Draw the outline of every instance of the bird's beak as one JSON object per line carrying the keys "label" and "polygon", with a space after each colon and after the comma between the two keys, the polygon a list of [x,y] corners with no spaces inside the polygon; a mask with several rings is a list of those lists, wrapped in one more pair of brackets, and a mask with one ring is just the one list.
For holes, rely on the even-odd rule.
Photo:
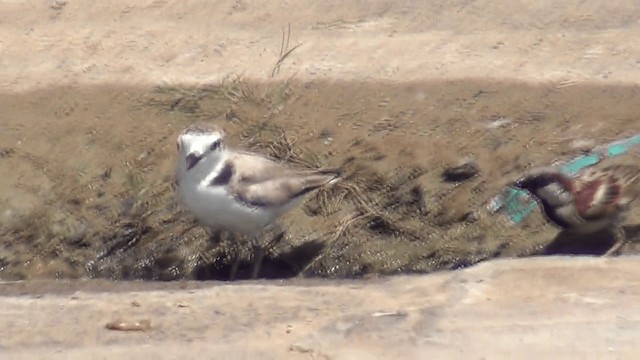
{"label": "bird's beak", "polygon": [[523,176],[521,176],[511,183],[511,185],[516,187],[520,187],[524,186],[525,182],[527,179],[527,177]]}
{"label": "bird's beak", "polygon": [[202,155],[196,155],[195,153],[191,153],[186,157],[187,169],[188,170],[189,170],[195,166],[202,158]]}

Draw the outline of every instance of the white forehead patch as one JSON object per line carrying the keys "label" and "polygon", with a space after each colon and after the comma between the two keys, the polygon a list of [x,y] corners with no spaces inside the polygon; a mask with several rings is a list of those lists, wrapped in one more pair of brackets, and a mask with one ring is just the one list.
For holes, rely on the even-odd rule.
{"label": "white forehead patch", "polygon": [[185,133],[180,136],[180,140],[185,148],[188,152],[198,151],[202,153],[215,141],[223,137],[222,133],[216,132],[209,133]]}

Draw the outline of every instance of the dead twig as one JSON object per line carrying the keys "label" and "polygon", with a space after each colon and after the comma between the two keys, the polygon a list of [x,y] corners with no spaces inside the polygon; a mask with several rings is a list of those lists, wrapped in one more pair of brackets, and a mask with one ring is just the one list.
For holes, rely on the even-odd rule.
{"label": "dead twig", "polygon": [[[351,225],[357,221],[373,216],[375,214],[356,214],[342,221],[335,232],[331,239],[327,242],[328,246],[332,246],[346,231]],[[304,273],[319,261],[325,254],[330,252],[328,251],[317,256],[305,266],[303,270],[299,273]]]}
{"label": "dead twig", "polygon": [[300,43],[294,46],[293,48],[289,49],[289,45],[291,28],[289,22],[287,32],[283,31],[282,36],[280,53],[279,58],[272,70],[271,76],[274,77],[279,71],[282,64],[291,54],[294,51],[304,43]]}

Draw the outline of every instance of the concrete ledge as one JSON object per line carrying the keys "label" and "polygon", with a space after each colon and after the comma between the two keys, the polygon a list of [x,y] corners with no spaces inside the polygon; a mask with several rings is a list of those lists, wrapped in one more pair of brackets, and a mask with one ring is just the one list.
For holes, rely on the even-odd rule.
{"label": "concrete ledge", "polygon": [[[578,257],[572,258],[550,257],[487,262],[465,270],[421,276],[405,276],[357,281],[312,281],[298,280],[274,284],[258,283],[238,285],[211,283],[200,289],[180,290],[180,283],[169,283],[164,291],[144,291],[111,293],[84,292],[80,282],[74,294],[0,297],[1,308],[0,347],[10,358],[33,358],[44,353],[67,359],[153,356],[162,359],[175,358],[186,352],[193,358],[245,358],[266,359],[322,357],[339,359],[410,358],[502,358],[536,359],[542,357],[565,358],[630,358],[640,350],[640,285],[637,256],[612,259]],[[105,329],[105,323],[117,318],[150,320],[153,328],[146,332],[119,332]]]}

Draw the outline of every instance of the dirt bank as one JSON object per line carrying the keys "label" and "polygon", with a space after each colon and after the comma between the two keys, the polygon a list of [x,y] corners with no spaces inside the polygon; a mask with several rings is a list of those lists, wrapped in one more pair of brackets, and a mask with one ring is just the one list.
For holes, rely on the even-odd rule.
{"label": "dirt bank", "polygon": [[[100,277],[119,279],[227,279],[230,261],[236,256],[248,257],[249,253],[230,238],[210,242],[203,228],[179,235],[189,224],[189,218],[176,203],[171,184],[175,159],[175,134],[192,121],[216,121],[229,131],[231,144],[245,146],[300,166],[344,166],[348,187],[319,193],[280,222],[287,235],[269,253],[263,277],[280,278],[302,274],[310,276],[351,277],[374,273],[423,272],[467,266],[490,258],[541,254],[553,241],[556,230],[545,224],[537,212],[522,227],[509,227],[500,217],[484,214],[483,206],[506,182],[528,166],[547,163],[578,153],[586,146],[632,134],[630,124],[640,111],[634,86],[591,86],[553,87],[510,82],[469,80],[399,84],[381,82],[290,82],[266,84],[235,80],[203,89],[175,88],[140,89],[119,87],[57,88],[0,97],[0,106],[13,116],[6,118],[0,138],[6,146],[1,161],[5,230],[2,275],[8,279]],[[463,184],[443,182],[442,170],[467,158],[475,159],[482,173]],[[600,254],[611,244],[606,239],[558,250],[582,254]],[[638,247],[632,242],[622,252],[635,253]]]}

